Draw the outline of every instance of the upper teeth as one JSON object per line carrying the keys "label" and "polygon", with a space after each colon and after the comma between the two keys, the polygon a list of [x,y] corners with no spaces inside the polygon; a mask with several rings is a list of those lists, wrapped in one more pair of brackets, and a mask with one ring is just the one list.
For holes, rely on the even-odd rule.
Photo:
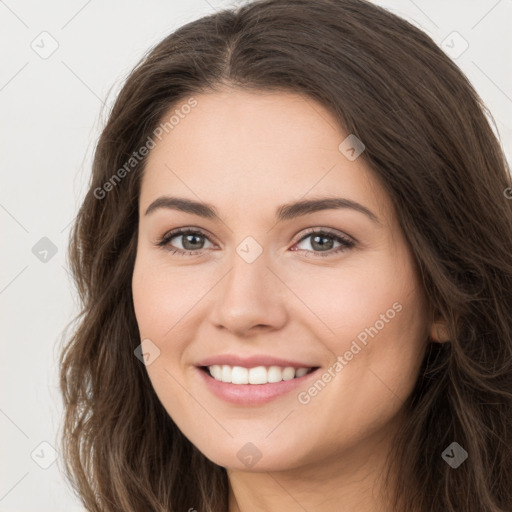
{"label": "upper teeth", "polygon": [[237,366],[219,365],[208,366],[210,373],[216,380],[228,383],[239,384],[262,384],[279,382],[282,380],[290,380],[296,377],[300,377],[306,374],[312,368],[300,368],[272,366],[268,367],[262,366],[252,368],[248,368]]}

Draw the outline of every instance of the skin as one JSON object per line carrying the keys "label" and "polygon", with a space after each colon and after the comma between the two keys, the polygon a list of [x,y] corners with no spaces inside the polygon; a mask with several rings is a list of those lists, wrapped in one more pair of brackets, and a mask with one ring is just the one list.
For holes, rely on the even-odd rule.
{"label": "skin", "polygon": [[[351,162],[337,147],[347,137],[328,110],[311,99],[294,93],[249,92],[237,89],[227,89],[195,96],[198,103],[150,152],[141,187],[137,254],[133,276],[133,299],[141,339],[149,339],[161,352],[146,368],[157,396],[178,427],[207,458],[227,469],[230,483],[229,511],[339,511],[342,502],[344,512],[390,511],[380,480],[391,437],[402,420],[403,403],[414,387],[429,335],[440,341],[441,323],[429,324],[426,303],[410,249],[399,226],[392,203],[362,157]],[[326,372],[364,329],[374,325],[396,302],[402,307],[361,349],[307,405],[297,401],[298,391],[307,391],[317,379],[311,379],[298,390],[259,406],[236,407],[214,396],[204,384],[195,365],[204,357],[228,353],[245,355],[262,354],[308,362]],[[379,223],[350,208],[323,210],[278,223],[273,219],[277,206],[291,201],[333,196],[352,199],[374,212]],[[146,208],[161,195],[172,195],[213,204],[220,217],[210,219],[162,207],[145,216]],[[206,236],[193,240],[201,255],[173,255],[168,248],[189,248],[187,236],[175,236],[166,248],[155,245],[169,230],[189,227],[200,228]],[[324,229],[356,240],[355,246],[334,254],[340,243],[329,237],[326,249],[316,247],[308,228]],[[252,236],[264,251],[252,264],[239,257],[236,248],[247,236]],[[236,455],[249,441],[262,453],[261,459],[249,469]]]}

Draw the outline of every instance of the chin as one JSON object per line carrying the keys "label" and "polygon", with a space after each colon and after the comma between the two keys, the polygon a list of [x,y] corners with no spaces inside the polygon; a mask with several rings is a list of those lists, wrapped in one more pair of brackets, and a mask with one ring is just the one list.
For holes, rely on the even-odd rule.
{"label": "chin", "polygon": [[292,452],[280,450],[276,447],[269,445],[266,447],[259,447],[254,443],[244,441],[243,443],[234,442],[231,447],[213,452],[211,450],[204,451],[200,450],[207,458],[216,464],[229,470],[244,471],[256,473],[263,472],[273,472],[289,470],[299,466],[300,464],[296,451]]}

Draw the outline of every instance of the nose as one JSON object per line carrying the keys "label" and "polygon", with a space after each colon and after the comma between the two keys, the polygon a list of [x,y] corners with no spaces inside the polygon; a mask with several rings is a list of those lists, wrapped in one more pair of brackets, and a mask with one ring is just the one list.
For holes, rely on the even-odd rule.
{"label": "nose", "polygon": [[239,336],[248,336],[252,331],[259,332],[264,328],[270,331],[282,328],[288,319],[285,303],[286,288],[276,274],[268,268],[264,253],[252,263],[247,262],[236,254],[233,259],[232,268],[225,277],[218,285],[211,316],[211,320],[217,329],[223,328]]}

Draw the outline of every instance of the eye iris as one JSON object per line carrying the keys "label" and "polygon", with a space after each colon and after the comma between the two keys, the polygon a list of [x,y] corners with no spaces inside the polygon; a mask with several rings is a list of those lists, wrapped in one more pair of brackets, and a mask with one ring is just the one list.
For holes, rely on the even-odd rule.
{"label": "eye iris", "polygon": [[[328,250],[332,248],[334,242],[332,238],[332,237],[325,236],[321,235],[316,235],[311,237],[312,240],[311,245],[314,249],[324,250]],[[327,240],[327,243],[322,243],[317,241],[319,240],[323,240],[323,241]]]}
{"label": "eye iris", "polygon": [[186,235],[182,235],[184,249],[189,250],[196,250],[201,248],[196,246],[197,244],[200,246],[205,241],[196,242],[195,246],[193,241],[192,243],[192,247],[187,247],[187,245],[190,241],[190,239],[201,239],[203,235],[192,234],[188,234]]}

